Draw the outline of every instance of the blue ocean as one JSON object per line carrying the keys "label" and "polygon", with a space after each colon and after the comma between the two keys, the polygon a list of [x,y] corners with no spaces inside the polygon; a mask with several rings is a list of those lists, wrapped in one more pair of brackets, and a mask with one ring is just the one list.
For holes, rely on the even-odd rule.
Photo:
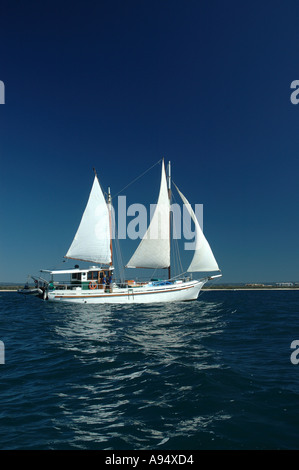
{"label": "blue ocean", "polygon": [[204,291],[197,301],[177,304],[134,306],[105,306],[56,304],[7,292],[0,293],[0,337],[5,349],[4,363],[0,364],[0,449],[5,450],[146,450],[289,449],[299,449],[299,366],[293,341],[299,340],[299,291]]}

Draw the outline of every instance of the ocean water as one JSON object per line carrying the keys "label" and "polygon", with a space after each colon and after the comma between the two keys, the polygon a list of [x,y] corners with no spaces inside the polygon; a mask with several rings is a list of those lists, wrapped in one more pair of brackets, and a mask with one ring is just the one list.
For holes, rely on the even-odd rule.
{"label": "ocean water", "polygon": [[16,293],[0,293],[0,339],[5,345],[5,363],[0,365],[0,449],[10,450],[21,449],[178,450],[225,449],[299,449],[299,364],[291,362],[291,343],[299,338],[299,291],[212,291],[202,293],[196,302],[149,306],[97,306],[48,303],[35,298],[24,298]]}

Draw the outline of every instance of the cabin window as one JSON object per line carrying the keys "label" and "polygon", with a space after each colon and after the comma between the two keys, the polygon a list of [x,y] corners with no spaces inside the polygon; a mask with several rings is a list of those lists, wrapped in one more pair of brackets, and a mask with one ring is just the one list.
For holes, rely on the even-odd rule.
{"label": "cabin window", "polygon": [[81,279],[81,273],[72,273],[72,280],[76,280],[80,281]]}
{"label": "cabin window", "polygon": [[96,271],[91,271],[89,272],[88,273],[88,280],[97,280],[98,278],[98,272]]}

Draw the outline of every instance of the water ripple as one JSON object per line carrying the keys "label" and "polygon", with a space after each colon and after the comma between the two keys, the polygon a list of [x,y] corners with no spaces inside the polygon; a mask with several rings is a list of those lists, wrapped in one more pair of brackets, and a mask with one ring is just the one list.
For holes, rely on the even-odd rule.
{"label": "water ripple", "polygon": [[149,306],[103,306],[50,304],[33,299],[22,302],[13,294],[0,294],[1,304],[0,321],[1,337],[6,347],[6,363],[1,368],[0,442],[3,449],[155,449],[276,448],[295,448],[297,444],[297,424],[298,378],[289,359],[289,347],[293,334],[288,325],[298,327],[298,295],[291,298],[283,293],[263,293],[263,297],[243,292],[210,292],[196,302]]}

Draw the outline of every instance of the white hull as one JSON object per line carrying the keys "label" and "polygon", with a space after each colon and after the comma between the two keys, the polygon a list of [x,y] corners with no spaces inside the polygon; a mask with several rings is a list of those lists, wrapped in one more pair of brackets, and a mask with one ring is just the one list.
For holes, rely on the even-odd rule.
{"label": "white hull", "polygon": [[145,304],[183,301],[196,300],[202,287],[208,280],[207,278],[199,281],[196,280],[192,281],[177,283],[161,286],[154,286],[149,284],[139,287],[129,287],[125,288],[113,287],[113,292],[106,292],[100,289],[90,290],[83,290],[77,287],[75,290],[65,289],[50,291],[48,293],[48,300],[52,301],[76,303],[103,304]]}

